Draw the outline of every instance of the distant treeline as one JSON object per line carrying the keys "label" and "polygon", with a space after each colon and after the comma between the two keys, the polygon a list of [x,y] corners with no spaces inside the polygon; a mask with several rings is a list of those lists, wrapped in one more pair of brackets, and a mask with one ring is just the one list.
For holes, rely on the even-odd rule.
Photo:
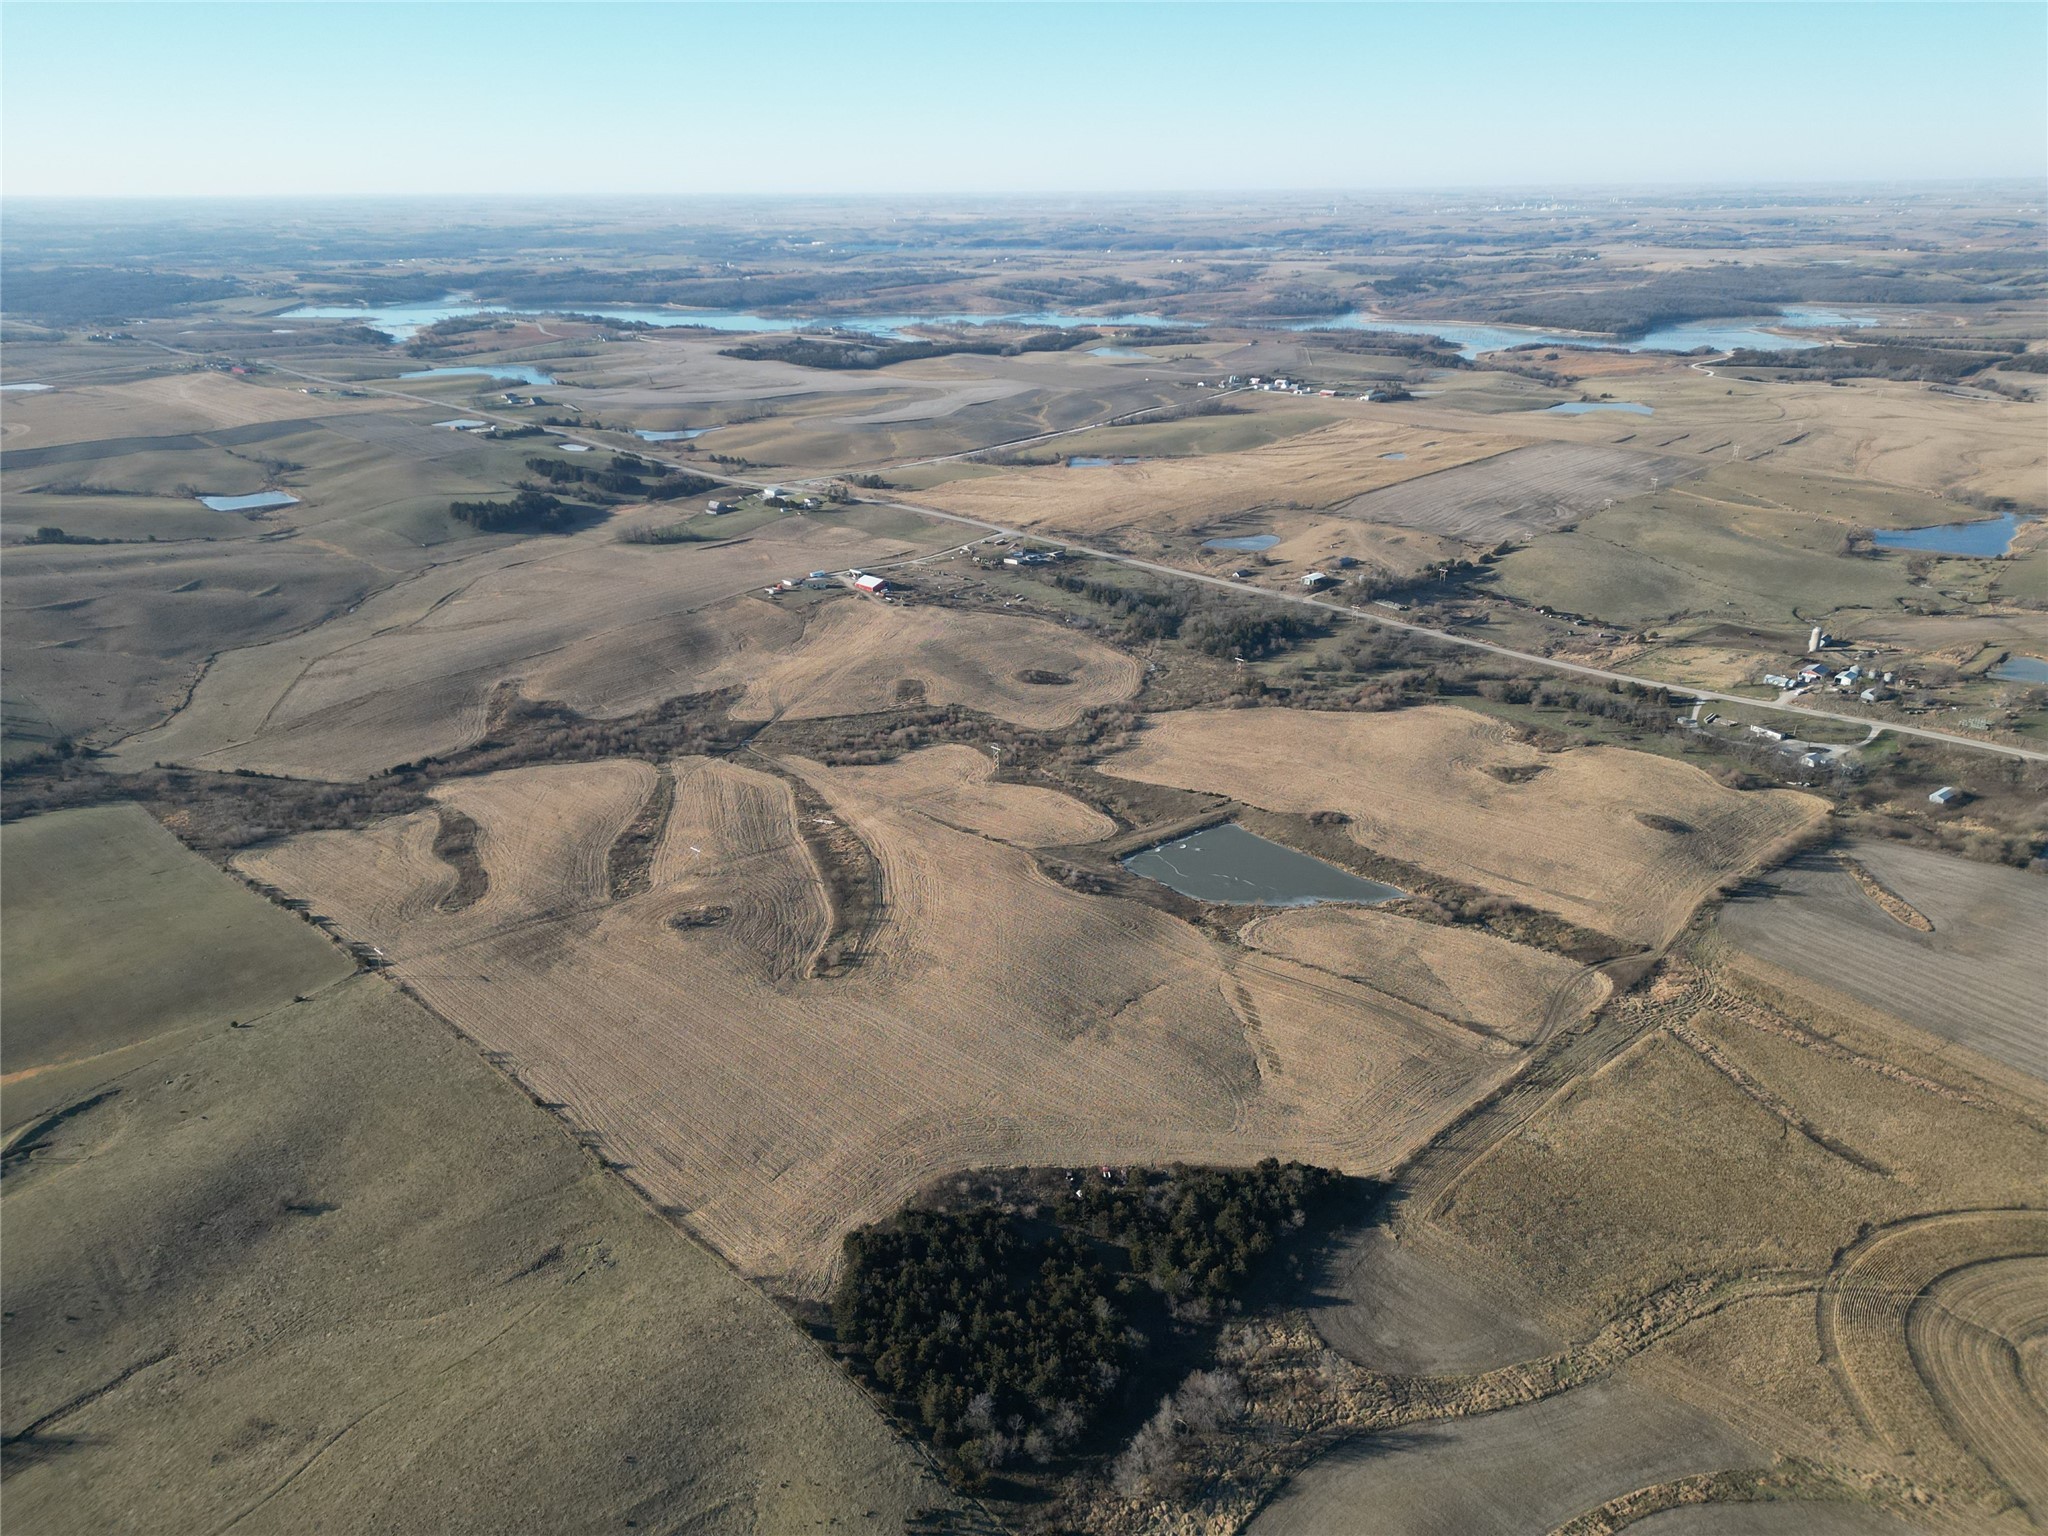
{"label": "distant treeline", "polygon": [[62,265],[38,268],[9,267],[0,295],[0,308],[11,314],[29,314],[56,321],[83,322],[168,314],[190,304],[239,296],[247,290],[233,278],[205,278],[153,269],[105,266]]}
{"label": "distant treeline", "polygon": [[46,526],[37,527],[34,533],[24,538],[22,542],[28,544],[63,545],[98,545],[124,542],[115,539],[72,534],[57,526]]}
{"label": "distant treeline", "polygon": [[1574,288],[1499,307],[1493,317],[1514,324],[1634,336],[1665,326],[1705,319],[1774,312],[1784,305],[1811,304],[1883,305],[1984,303],[2019,295],[2001,282],[1976,282],[1936,272],[1859,273],[1834,267],[1759,265],[1714,267],[1660,274],[1627,286]]}
{"label": "distant treeline", "polygon": [[[1731,353],[1723,366],[1737,370],[1747,368],[1767,369],[1821,378],[1871,377],[1953,383],[1991,367],[2026,366],[2017,363],[2015,352],[2003,350],[1965,349],[1935,344],[1878,342],[1848,346],[1776,351],[1741,349]],[[2048,372],[2048,360],[2039,369]]]}
{"label": "distant treeline", "polygon": [[1143,285],[1122,279],[1086,276],[1020,278],[984,289],[988,297],[1019,308],[1121,303],[1144,298],[1149,292]]}
{"label": "distant treeline", "polygon": [[910,340],[888,341],[792,337],[765,342],[749,342],[722,350],[722,355],[748,360],[769,360],[822,369],[871,370],[911,361],[956,354],[1001,355],[1063,350],[1102,340],[1101,332],[1083,329],[1050,329],[1004,339],[968,335],[941,341]]}
{"label": "distant treeline", "polygon": [[1088,1169],[1047,1184],[1043,1206],[1006,1201],[953,1212],[914,1209],[845,1239],[846,1263],[832,1309],[839,1337],[885,1390],[906,1405],[958,1474],[971,1484],[1020,1455],[1040,1464],[1076,1450],[1104,1411],[1149,1387],[1146,1352],[1180,1323],[1207,1322],[1236,1304],[1266,1259],[1307,1226],[1340,1182],[1329,1170],[1269,1159],[1251,1170],[1181,1168],[1124,1178]]}

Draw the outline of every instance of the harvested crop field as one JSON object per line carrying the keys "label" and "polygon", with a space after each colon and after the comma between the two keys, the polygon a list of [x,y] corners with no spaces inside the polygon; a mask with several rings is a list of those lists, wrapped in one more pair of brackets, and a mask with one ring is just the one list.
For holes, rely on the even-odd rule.
{"label": "harvested crop field", "polygon": [[43,815],[0,828],[0,921],[8,940],[0,952],[0,989],[6,999],[6,1060],[0,1128],[11,1130],[204,1030],[264,1014],[349,976],[354,966],[315,930],[253,894],[182,846],[138,805],[115,805]]}
{"label": "harvested crop field", "polygon": [[1069,796],[1047,788],[996,781],[994,759],[965,745],[946,745],[913,752],[878,767],[837,769],[838,777],[865,798],[896,801],[915,806],[920,814],[953,828],[1024,848],[1082,844],[1108,836],[1116,830],[1114,821]]}
{"label": "harvested crop field", "polygon": [[1495,1280],[1472,1252],[1428,1229],[1398,1242],[1385,1226],[1365,1228],[1332,1259],[1331,1271],[1318,1287],[1311,1317],[1318,1334],[1347,1358],[1376,1371],[1407,1376],[1490,1370],[1555,1353],[1563,1341]]}
{"label": "harvested crop field", "polygon": [[1429,705],[1391,713],[1346,714],[1267,709],[1191,711],[1155,717],[1129,747],[1104,761],[1103,772],[1140,781],[1222,794],[1269,810],[1304,813],[1333,809],[1351,816],[1351,836],[1379,852],[1560,915],[1573,923],[1649,946],[1666,943],[1721,881],[1748,869],[1825,813],[1825,801],[1791,791],[1734,792],[1695,767],[1626,749],[1582,748],[1547,755],[1517,741],[1508,727],[1471,711]]}
{"label": "harvested crop field", "polygon": [[1142,681],[1142,665],[1135,657],[1035,618],[976,614],[941,608],[840,600],[811,611],[800,638],[773,658],[736,657],[704,674],[708,683],[743,682],[747,691],[733,713],[740,719],[806,719],[876,712],[909,704],[964,704],[1021,725],[1049,729],[1071,724],[1090,708],[1134,696]]}
{"label": "harvested crop field", "polygon": [[1717,918],[1714,932],[1741,951],[1791,976],[1804,990],[1845,994],[1935,1035],[1973,1048],[2048,1084],[2048,1031],[2042,1024],[2044,935],[2048,935],[2048,882],[2036,875],[1895,843],[1857,842],[1842,852],[1931,925],[1927,932],[1886,910],[1837,855],[1817,853],[1799,858],[1771,876],[1766,895],[1732,901]]}
{"label": "harvested crop field", "polygon": [[1673,1478],[1756,1464],[1768,1458],[1713,1417],[1619,1376],[1598,1381],[1546,1399],[1499,1412],[1370,1436],[1324,1455],[1296,1477],[1248,1527],[1249,1536],[1347,1536],[1397,1531],[1403,1536],[1522,1536],[1550,1530],[1614,1497]]}
{"label": "harvested crop field", "polygon": [[1913,1536],[1914,1528],[1883,1511],[1860,1505],[1798,1501],[1720,1503],[1683,1506],[1659,1512],[1629,1526],[1631,1536]]}
{"label": "harvested crop field", "polygon": [[[1380,421],[1354,419],[1242,451],[1075,469],[1060,466],[1010,470],[994,475],[954,481],[909,495],[909,499],[1011,527],[1040,527],[1079,538],[1136,526],[1157,531],[1192,531],[1212,521],[1264,506],[1330,507],[1401,480],[1499,453],[1511,441],[1468,434],[1431,434]],[[1405,461],[1382,457],[1392,451],[1406,454]],[[1072,451],[1090,452],[1083,437]]]}
{"label": "harvested crop field", "polygon": [[340,1536],[495,1536],[514,1531],[644,1530],[731,1533],[808,1528],[866,1509],[891,1530],[950,1500],[838,1370],[716,1256],[660,1220],[452,1032],[380,980],[365,975],[239,1032],[221,1028],[116,1081],[112,1091],[11,1152],[5,1191],[7,1517],[10,1531],[330,1532]]}
{"label": "harvested crop field", "polygon": [[[612,900],[606,852],[656,787],[655,769],[631,761],[517,770],[443,788],[442,802],[472,818],[489,889],[462,911],[439,910],[456,874],[431,854],[436,818],[427,812],[355,832],[310,834],[245,855],[242,866],[329,913],[348,936],[383,946],[402,978],[592,1136],[659,1205],[676,1211],[745,1270],[814,1294],[828,1281],[842,1232],[883,1215],[935,1176],[979,1165],[1192,1160],[1237,1163],[1280,1154],[1361,1171],[1384,1167],[1492,1084],[1507,1065],[1497,1047],[1397,999],[1273,958],[1248,966],[1194,929],[1146,906],[1065,890],[994,832],[1035,840],[1094,827],[1086,812],[1051,809],[1038,794],[982,782],[972,755],[948,751],[885,768],[828,770],[795,758],[754,767],[699,758],[674,763],[674,803],[641,893]],[[865,925],[839,939],[839,974],[813,974],[861,881],[823,880],[821,858],[872,871]]]}
{"label": "harvested crop field", "polygon": [[1633,497],[1698,470],[1683,459],[1586,444],[1555,443],[1522,447],[1361,495],[1338,510],[1345,516],[1410,528],[1481,544],[1493,544],[1567,526],[1612,502]]}
{"label": "harvested crop field", "polygon": [[504,681],[520,679],[528,696],[552,698],[599,717],[615,716],[706,687],[723,662],[751,675],[761,653],[799,640],[802,623],[747,593],[796,571],[875,562],[923,544],[873,538],[850,526],[791,518],[719,547],[637,547],[615,543],[604,528],[571,537],[528,540],[403,581],[303,634],[222,655],[211,664],[188,703],[163,726],[121,742],[116,760],[141,765],[160,760],[225,770],[239,768],[325,779],[359,779],[403,761],[454,750],[479,738],[490,694]]}
{"label": "harvested crop field", "polygon": [[1318,906],[1287,910],[1253,920],[1239,936],[1254,947],[1336,975],[1363,982],[1440,1015],[1519,1043],[1534,1038],[1546,1024],[1568,1023],[1597,1007],[1611,988],[1604,976],[1569,960],[1472,929],[1433,925],[1395,914],[1348,907]]}

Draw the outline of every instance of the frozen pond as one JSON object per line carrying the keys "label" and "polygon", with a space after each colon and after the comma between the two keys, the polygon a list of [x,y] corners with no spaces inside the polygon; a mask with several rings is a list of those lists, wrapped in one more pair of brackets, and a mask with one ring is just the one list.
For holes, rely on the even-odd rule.
{"label": "frozen pond", "polygon": [[1203,541],[1200,547],[1206,549],[1246,552],[1262,551],[1280,543],[1278,535],[1268,534],[1259,534],[1216,538]]}
{"label": "frozen pond", "polygon": [[1333,901],[1379,904],[1406,894],[1394,887],[1364,879],[1323,861],[1263,838],[1234,823],[1224,823],[1132,855],[1121,861],[1130,872],[1166,885],[1180,893],[1203,901],[1289,907]]}
{"label": "frozen pond", "polygon": [[1997,557],[2006,553],[2022,520],[2017,514],[2008,513],[1998,517],[1912,529],[1874,530],[1873,540],[1877,547],[1970,557]]}
{"label": "frozen pond", "polygon": [[0,391],[11,392],[43,392],[51,390],[54,386],[41,382],[22,382],[14,383],[0,384]]}
{"label": "frozen pond", "polygon": [[260,510],[297,504],[300,498],[284,492],[270,491],[235,496],[219,495],[203,495],[196,498],[210,510],[228,512]]}
{"label": "frozen pond", "polygon": [[1606,411],[1623,412],[1647,416],[1654,414],[1654,408],[1645,404],[1619,401],[1574,401],[1557,404],[1547,408],[1548,413],[1556,414],[1577,415]]}
{"label": "frozen pond", "polygon": [[1141,458],[1133,456],[1115,457],[1083,456],[1071,456],[1066,462],[1068,468],[1080,468],[1131,465],[1142,462]]}
{"label": "frozen pond", "polygon": [[634,435],[644,441],[653,443],[694,439],[712,429],[706,428],[674,430],[656,430],[636,429]]}
{"label": "frozen pond", "polygon": [[2048,684],[2048,660],[2015,653],[1991,669],[1989,675],[1994,679],[2032,684]]}
{"label": "frozen pond", "polygon": [[480,377],[521,382],[534,386],[549,386],[557,382],[553,377],[533,366],[520,364],[493,364],[489,365],[439,367],[400,374],[401,380],[414,380],[461,377]]}

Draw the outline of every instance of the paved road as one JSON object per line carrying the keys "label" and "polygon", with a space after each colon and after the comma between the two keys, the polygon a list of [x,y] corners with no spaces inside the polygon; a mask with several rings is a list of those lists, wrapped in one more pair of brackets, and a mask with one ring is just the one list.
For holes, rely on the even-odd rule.
{"label": "paved road", "polygon": [[[1385,610],[1369,612],[1315,595],[1255,588],[1224,578],[1068,541],[1047,530],[1020,530],[915,503],[863,499],[863,504],[887,506],[994,535],[1033,538],[1094,558],[1163,576],[1311,608],[1511,660],[1547,671],[1662,690],[1677,698],[1727,703],[1789,715],[1890,731],[1900,735],[2028,761],[2048,762],[2048,751],[1984,741],[1923,727],[1791,704],[1761,702],[1744,696],[1558,659],[1391,616]],[[331,387],[355,389],[442,409],[445,401],[361,381],[338,380],[265,361],[270,370]],[[1164,406],[944,457],[954,459],[1014,446],[1024,446],[1140,419],[1179,406]],[[635,447],[641,457],[730,485],[756,489],[767,484],[795,485],[808,482],[754,479],[711,471]],[[562,440],[609,448],[604,440],[560,430]],[[521,425],[520,418],[480,408],[475,414],[490,420]],[[204,355],[152,342],[167,352],[190,357]],[[926,459],[913,462],[926,465],[943,459]]]}

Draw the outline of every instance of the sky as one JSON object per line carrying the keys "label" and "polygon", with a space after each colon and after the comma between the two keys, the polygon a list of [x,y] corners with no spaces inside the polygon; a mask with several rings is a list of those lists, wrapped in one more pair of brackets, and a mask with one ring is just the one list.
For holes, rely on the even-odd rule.
{"label": "sky", "polygon": [[1063,193],[1583,187],[2048,177],[2048,3],[1709,3],[1005,4],[309,3],[205,4],[6,0],[0,7],[0,192],[10,196],[187,196]]}

